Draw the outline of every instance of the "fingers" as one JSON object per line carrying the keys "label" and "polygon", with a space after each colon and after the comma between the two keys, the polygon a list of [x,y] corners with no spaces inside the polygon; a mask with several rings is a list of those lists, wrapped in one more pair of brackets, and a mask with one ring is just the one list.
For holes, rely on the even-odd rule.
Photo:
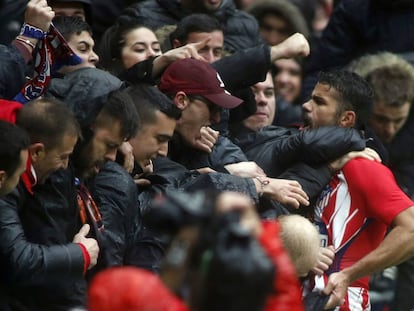
{"label": "fingers", "polygon": [[274,185],[273,191],[276,199],[275,200],[283,204],[286,204],[294,208],[298,208],[302,205],[309,206],[309,199],[306,193],[302,189],[300,184],[296,181],[276,179],[274,179],[271,181]]}
{"label": "fingers", "polygon": [[254,162],[253,162],[256,167],[256,172],[257,176],[264,177],[266,176],[266,174],[263,169]]}
{"label": "fingers", "polygon": [[151,182],[150,181],[146,179],[141,178],[139,179],[134,179],[135,184],[138,186],[150,186],[151,184]]}
{"label": "fingers", "polygon": [[210,135],[214,138],[214,141],[218,141],[217,140],[219,136],[219,131],[217,131],[208,126],[203,127],[203,129]]}
{"label": "fingers", "polygon": [[49,7],[46,0],[32,0],[27,3],[25,14],[25,23],[26,23],[41,29],[46,32],[48,31],[51,22],[55,15],[55,13],[50,6]]}
{"label": "fingers", "polygon": [[201,174],[213,173],[216,172],[216,171],[208,167],[206,167],[202,168],[196,169],[197,172]]}
{"label": "fingers", "polygon": [[200,140],[196,140],[194,147],[197,149],[198,149],[207,153],[211,153],[212,151],[212,147],[210,143],[205,143]]}
{"label": "fingers", "polygon": [[365,158],[369,160],[378,161],[376,162],[381,162],[381,159],[378,153],[374,150],[368,147],[362,151],[358,152],[358,154],[357,156]]}
{"label": "fingers", "polygon": [[195,43],[191,43],[197,51],[205,47],[206,45],[212,38],[213,37],[209,36],[208,37],[200,41]]}
{"label": "fingers", "polygon": [[308,206],[309,204],[309,198],[305,191],[302,188],[300,184],[296,181],[290,181],[292,189],[291,190],[293,193],[293,197],[298,200],[298,202],[302,205]]}
{"label": "fingers", "polygon": [[90,229],[90,225],[88,224],[84,224],[79,231],[78,234],[84,237],[87,237],[85,236],[89,233]]}
{"label": "fingers", "polygon": [[325,309],[330,309],[341,305],[345,302],[345,298],[350,281],[348,277],[344,271],[340,271],[330,275],[326,286],[322,291],[325,295],[329,295],[329,299],[327,305],[326,303]]}
{"label": "fingers", "polygon": [[341,298],[336,295],[335,292],[332,292],[329,296],[328,302],[326,304],[324,308],[324,310],[329,310],[341,305],[344,304],[345,300],[344,298]]}
{"label": "fingers", "polygon": [[201,140],[207,144],[210,145],[210,143],[212,148],[217,141],[219,134],[219,132],[214,130],[211,128],[207,126],[205,126],[200,129]]}
{"label": "fingers", "polygon": [[180,59],[191,58],[206,62],[207,60],[198,53],[199,49],[205,46],[208,39],[206,39],[196,43],[190,43],[184,46],[180,47],[170,50],[163,54],[163,56],[167,58],[169,63],[173,62],[176,60]]}
{"label": "fingers", "polygon": [[217,141],[219,134],[219,132],[214,130],[207,126],[205,126],[200,129],[200,135],[198,139],[196,140],[195,145],[196,148],[211,154],[213,148]]}

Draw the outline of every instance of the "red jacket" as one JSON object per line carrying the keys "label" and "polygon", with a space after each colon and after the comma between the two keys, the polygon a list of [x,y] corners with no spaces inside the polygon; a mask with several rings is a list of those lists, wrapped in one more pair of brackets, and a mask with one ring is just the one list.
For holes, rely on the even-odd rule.
{"label": "red jacket", "polygon": [[275,221],[262,221],[263,231],[259,237],[259,241],[269,257],[270,257],[276,268],[274,283],[275,294],[269,298],[266,304],[265,311],[304,311],[304,307],[302,303],[302,299],[300,285],[293,265],[287,253],[283,247],[281,239],[279,237],[279,224]]}

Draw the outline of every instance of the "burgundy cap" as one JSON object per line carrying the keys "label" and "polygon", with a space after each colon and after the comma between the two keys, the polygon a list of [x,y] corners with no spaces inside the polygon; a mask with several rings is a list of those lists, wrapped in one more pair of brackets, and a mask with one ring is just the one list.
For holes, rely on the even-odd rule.
{"label": "burgundy cap", "polygon": [[229,94],[224,88],[224,84],[216,70],[208,63],[189,58],[178,60],[168,66],[161,78],[159,89],[166,94],[174,94],[180,91],[182,91],[189,95],[199,95],[204,97],[220,107],[227,108],[233,108],[241,104],[243,100]]}

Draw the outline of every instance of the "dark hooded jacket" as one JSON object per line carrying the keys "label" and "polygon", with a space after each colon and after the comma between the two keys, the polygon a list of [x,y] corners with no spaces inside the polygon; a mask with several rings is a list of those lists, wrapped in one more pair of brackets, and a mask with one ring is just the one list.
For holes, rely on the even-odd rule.
{"label": "dark hooded jacket", "polygon": [[101,242],[100,249],[101,254],[97,266],[93,270],[88,272],[88,279],[101,270],[108,267],[114,266],[129,265],[128,257],[131,252],[131,248],[134,247],[133,240],[136,233],[141,227],[141,214],[138,203],[138,194],[137,187],[132,178],[120,165],[112,161],[108,161],[100,170],[98,174],[88,183],[88,186],[101,214],[104,225],[103,241]]}
{"label": "dark hooded jacket", "polygon": [[248,7],[247,12],[251,14],[260,22],[266,14],[274,14],[282,17],[286,20],[291,31],[289,35],[293,34],[297,32],[301,33],[308,38],[310,33],[307,23],[299,8],[289,0],[256,0]]}
{"label": "dark hooded jacket", "polygon": [[[261,42],[260,38],[258,25],[254,17],[243,11],[237,10],[233,1],[227,0],[222,0],[222,4],[213,14],[219,21],[224,31],[224,48],[231,52],[255,46]],[[184,17],[192,13],[196,13],[182,7],[179,0],[150,0],[132,5],[123,12],[122,17],[130,18],[152,29],[157,29],[166,25],[175,25]]]}
{"label": "dark hooded jacket", "polygon": [[0,215],[1,233],[1,278],[9,299],[9,303],[13,310],[67,310],[74,307],[85,305],[86,283],[83,276],[85,265],[84,256],[80,246],[72,242],[74,236],[80,228],[78,221],[78,214],[74,197],[69,197],[73,190],[74,184],[65,179],[67,175],[57,172],[48,179],[45,184],[33,187],[33,193],[22,181],[13,192],[0,200],[1,211]]}
{"label": "dark hooded jacket", "polygon": [[116,77],[105,71],[95,68],[82,68],[69,73],[61,77],[56,77],[52,78],[45,94],[46,97],[54,97],[64,102],[73,112],[81,125],[91,123],[103,105],[108,94],[112,91],[119,89],[123,87],[123,82]]}

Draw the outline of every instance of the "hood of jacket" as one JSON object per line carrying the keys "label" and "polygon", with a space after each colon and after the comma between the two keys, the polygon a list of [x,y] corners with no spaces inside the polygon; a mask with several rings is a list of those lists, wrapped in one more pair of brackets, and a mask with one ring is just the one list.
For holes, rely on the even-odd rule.
{"label": "hood of jacket", "polygon": [[[206,13],[198,10],[194,11],[190,9],[184,8],[181,6],[180,0],[157,0],[158,4],[166,10],[173,16],[178,19],[180,19],[192,13]],[[220,20],[221,20],[227,16],[232,15],[232,13],[236,8],[234,2],[230,0],[222,0],[220,7],[212,14],[215,16]]]}
{"label": "hood of jacket", "polygon": [[284,17],[292,27],[293,33],[297,32],[302,33],[305,37],[309,37],[310,33],[307,23],[302,13],[298,7],[286,0],[256,0],[252,5],[248,7],[247,12],[254,16],[258,20],[259,24],[264,15],[273,12]]}
{"label": "hood of jacket", "polygon": [[51,79],[50,84],[46,93],[45,96],[56,98],[62,101],[71,109],[82,126],[84,124],[89,122],[90,118],[94,118],[102,106],[110,92],[121,88],[123,84],[121,80],[105,71],[95,68],[83,68],[64,75],[62,78],[55,78]]}

